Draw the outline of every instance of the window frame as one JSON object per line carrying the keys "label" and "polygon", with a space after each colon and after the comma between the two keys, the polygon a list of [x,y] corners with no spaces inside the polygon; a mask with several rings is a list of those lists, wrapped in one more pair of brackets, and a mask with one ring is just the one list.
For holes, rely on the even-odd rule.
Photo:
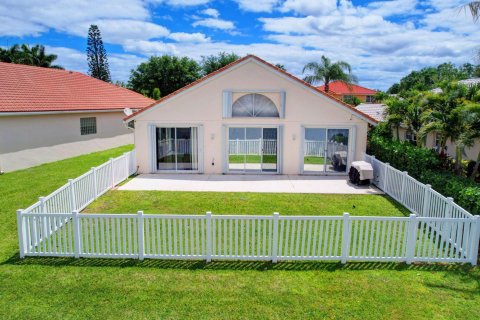
{"label": "window frame", "polygon": [[97,117],[82,117],[84,118],[80,118],[80,135],[82,136],[89,135],[93,135],[98,133],[97,126]]}

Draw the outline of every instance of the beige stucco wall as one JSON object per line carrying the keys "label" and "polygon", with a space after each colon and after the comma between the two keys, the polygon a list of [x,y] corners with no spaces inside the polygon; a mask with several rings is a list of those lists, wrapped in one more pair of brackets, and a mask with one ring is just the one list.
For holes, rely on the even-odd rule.
{"label": "beige stucco wall", "polygon": [[[0,154],[10,153],[33,148],[46,147],[78,141],[85,141],[102,138],[109,138],[130,133],[131,131],[126,128],[122,120],[125,115],[122,110],[118,112],[76,113],[17,116],[0,116]],[[97,117],[97,133],[88,135],[80,135],[80,119],[85,117]]]}
{"label": "beige stucco wall", "polygon": [[[159,106],[141,114],[135,120],[135,142],[137,153],[137,161],[141,173],[150,172],[150,144],[148,136],[148,124],[155,124],[159,126],[194,125],[203,125],[203,137],[204,173],[222,173],[223,169],[224,154],[226,147],[225,136],[226,126],[232,125],[245,126],[268,126],[283,125],[283,148],[282,153],[284,174],[298,174],[303,160],[301,153],[302,131],[302,126],[350,128],[350,150],[354,152],[349,160],[359,160],[366,148],[367,132],[367,122],[353,115],[351,111],[339,105],[330,99],[318,94],[263,65],[250,60],[209,81],[204,82],[195,88],[166,101]],[[284,119],[274,118],[223,118],[223,90],[242,91],[250,91],[254,90],[275,92],[286,91],[286,115]]]}
{"label": "beige stucco wall", "polygon": [[[479,152],[480,152],[480,144],[478,139],[473,146],[465,148],[463,158],[466,160],[476,160]],[[428,148],[435,148],[435,143],[436,133],[431,132],[426,135],[424,146]],[[446,145],[447,149],[447,153],[450,157],[455,158],[455,146],[448,138]],[[404,128],[400,128],[399,135],[401,140],[405,140],[407,130]],[[393,129],[393,134],[396,138],[396,129]]]}

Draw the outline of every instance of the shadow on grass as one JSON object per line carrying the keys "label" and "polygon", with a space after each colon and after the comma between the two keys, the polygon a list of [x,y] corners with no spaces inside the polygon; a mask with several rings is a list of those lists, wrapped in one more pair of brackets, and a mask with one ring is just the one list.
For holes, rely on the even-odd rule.
{"label": "shadow on grass", "polygon": [[126,268],[131,267],[188,270],[229,270],[262,271],[274,270],[283,271],[328,271],[332,272],[345,270],[350,271],[381,270],[430,272],[440,271],[457,272],[466,274],[470,274],[476,268],[468,264],[414,264],[408,265],[404,263],[382,262],[351,262],[344,264],[335,261],[331,262],[319,261],[285,261],[274,263],[267,261],[214,261],[207,263],[201,260],[175,260],[145,259],[143,262],[135,259],[114,259],[92,258],[79,258],[81,259],[58,257],[27,257],[21,260],[17,254],[1,264],[6,265],[16,265],[20,266],[31,265],[54,266],[97,267],[109,267]]}
{"label": "shadow on grass", "polygon": [[389,202],[406,217],[408,217],[412,212],[405,207],[400,203],[391,197],[385,194],[380,196],[384,197],[384,198]]}

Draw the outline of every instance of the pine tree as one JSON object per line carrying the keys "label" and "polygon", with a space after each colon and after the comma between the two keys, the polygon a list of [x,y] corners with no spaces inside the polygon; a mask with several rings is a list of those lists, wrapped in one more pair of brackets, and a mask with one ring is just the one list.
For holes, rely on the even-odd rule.
{"label": "pine tree", "polygon": [[91,25],[89,29],[88,35],[87,52],[87,57],[89,68],[89,75],[93,77],[107,82],[111,82],[109,66],[106,51],[104,47],[101,35],[99,28],[95,25]]}

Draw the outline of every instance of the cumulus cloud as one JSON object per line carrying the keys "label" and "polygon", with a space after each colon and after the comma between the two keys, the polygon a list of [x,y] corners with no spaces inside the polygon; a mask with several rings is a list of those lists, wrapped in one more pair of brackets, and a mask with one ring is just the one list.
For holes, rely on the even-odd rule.
{"label": "cumulus cloud", "polygon": [[279,0],[236,0],[236,1],[241,9],[246,11],[257,12],[272,12],[274,7],[279,3]]}
{"label": "cumulus cloud", "polygon": [[298,14],[309,15],[321,15],[329,13],[337,9],[337,0],[314,0],[316,1],[308,0],[286,0],[283,4],[282,11],[292,11]]}
{"label": "cumulus cloud", "polygon": [[216,18],[218,18],[220,14],[219,11],[213,8],[209,8],[201,11],[202,14]]}
{"label": "cumulus cloud", "polygon": [[169,38],[178,42],[201,43],[204,42],[208,42],[212,39],[206,37],[205,34],[199,33],[193,33],[177,32],[175,33],[170,33]]}
{"label": "cumulus cloud", "polygon": [[203,19],[195,21],[192,25],[195,27],[201,26],[209,28],[225,30],[230,30],[235,28],[234,23],[230,21],[214,18],[205,18],[207,19]]}

